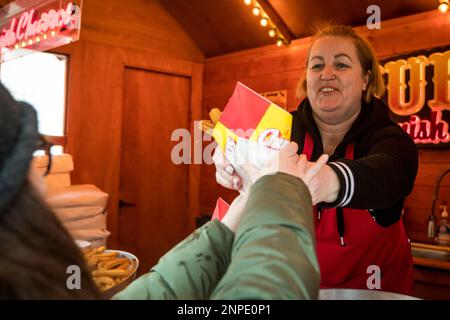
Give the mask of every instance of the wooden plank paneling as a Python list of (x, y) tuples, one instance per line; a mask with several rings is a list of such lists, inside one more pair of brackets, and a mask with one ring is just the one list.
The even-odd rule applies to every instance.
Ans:
[(309, 43), (304, 40), (296, 40), (288, 50), (275, 46), (270, 46), (259, 49), (250, 50), (246, 56), (238, 53), (220, 57), (207, 59), (205, 71), (205, 83), (228, 81), (245, 77), (269, 75), (275, 72), (305, 69), (306, 63), (307, 51), (309, 47)]
[[(303, 69), (293, 70), (274, 73), (266, 76), (242, 77), (239, 80), (253, 89), (257, 91), (272, 91), (278, 89), (291, 89), (295, 90), (302, 75)], [(236, 80), (228, 80), (230, 81), (206, 83), (204, 85), (204, 94), (203, 98), (206, 99), (214, 97), (230, 96), (236, 83)]]
[[(434, 186), (438, 177), (446, 168), (450, 167), (450, 163), (423, 163), (419, 162), (419, 167), (418, 174), (416, 180), (416, 185), (425, 186)], [(448, 177), (444, 178), (441, 183), (442, 186), (450, 186), (450, 174)]]
[(271, 44), (275, 41), (267, 36), (267, 30), (258, 26), (257, 21), (249, 8), (241, 1), (219, 0), (210, 1), (200, 0), (159, 0), (189, 33), (194, 40), (199, 44), (207, 56), (213, 56), (245, 49)]
[(421, 164), (432, 163), (437, 163), (446, 164), (450, 165), (450, 149), (446, 148), (447, 149), (429, 149), (421, 148), (423, 149), (419, 149), (419, 159)]
[(117, 46), (175, 57), (180, 59), (204, 63), (204, 54), (186, 32), (157, 0), (149, 0), (145, 1), (135, 0), (122, 1), (118, 0), (89, 0), (83, 2), (82, 30), (79, 39), (106, 44), (112, 46)]
[[(405, 207), (411, 207), (421, 209), (426, 209), (431, 210), (432, 202), (432, 198), (434, 191), (434, 186), (428, 186), (420, 185), (416, 183), (412, 193), (408, 197), (405, 202)], [(446, 200), (448, 201), (450, 198), (450, 186), (442, 186), (439, 190), (438, 196), (438, 200), (435, 206), (437, 210), (441, 204), (446, 204)]]

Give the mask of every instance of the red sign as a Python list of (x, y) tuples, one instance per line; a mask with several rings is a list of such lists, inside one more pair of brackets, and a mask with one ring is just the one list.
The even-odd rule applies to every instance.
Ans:
[(81, 1), (77, 5), (74, 1), (54, 0), (18, 0), (4, 7), (0, 11), (0, 63), (30, 53), (30, 50), (40, 51), (44, 51), (78, 40), (79, 36), (81, 16)]
[(433, 144), (446, 143), (450, 142), (449, 124), (445, 121), (442, 120), (442, 111), (432, 111), (430, 114), (430, 120), (422, 119), (417, 115), (412, 115), (408, 122), (399, 123), (400, 126), (409, 134), (416, 144)]

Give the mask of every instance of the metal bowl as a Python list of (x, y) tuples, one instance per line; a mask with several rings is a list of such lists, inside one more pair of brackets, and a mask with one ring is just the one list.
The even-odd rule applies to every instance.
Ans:
[(401, 294), (391, 292), (376, 290), (350, 289), (321, 289), (319, 292), (319, 300), (421, 300), (418, 298)]
[(102, 297), (105, 299), (111, 299), (114, 295), (123, 290), (132, 282), (136, 279), (136, 276), (139, 265), (139, 261), (137, 257), (131, 253), (119, 250), (106, 250), (103, 252), (107, 253), (114, 252), (118, 252), (118, 257), (122, 258), (126, 258), (135, 261), (135, 267), (132, 273), (125, 279), (122, 282), (115, 286), (107, 290), (102, 292)]

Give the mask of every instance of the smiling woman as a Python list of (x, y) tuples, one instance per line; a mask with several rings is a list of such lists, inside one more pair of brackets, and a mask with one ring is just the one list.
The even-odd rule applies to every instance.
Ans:
[[(306, 96), (292, 116), (292, 138), (299, 146), (298, 153), (306, 155), (311, 165), (324, 153), (329, 154), (329, 161), (308, 185), (314, 206), (316, 245), (321, 274), (321, 288), (378, 289), (410, 295), (413, 281), (413, 268), (411, 252), (401, 216), (404, 199), (412, 190), (418, 168), (418, 155), (414, 142), (397, 124), (389, 119), (389, 109), (380, 99), (385, 89), (376, 57), (368, 42), (347, 25), (321, 25), (314, 37), (309, 50), (305, 76), (299, 88), (300, 96)], [(236, 185), (218, 182), (224, 186), (236, 189)], [(381, 279), (374, 284), (370, 282), (372, 278)], [(223, 168), (218, 168), (218, 174), (222, 175)], [(378, 270), (373, 278), (371, 270)]]
[[(356, 50), (351, 39), (338, 37), (327, 36), (319, 38), (311, 49), (306, 78), (308, 99), (315, 107), (315, 115), (320, 125), (343, 123), (351, 124), (359, 113), (361, 106), (361, 99), (363, 91), (367, 88), (369, 74), (362, 70), (362, 65), (358, 63)], [(335, 50), (328, 50), (334, 46)]]
[[(385, 90), (385, 86), (381, 75), (379, 71), (379, 65), (374, 53), (369, 44), (361, 37), (356, 34), (350, 27), (344, 26), (329, 26), (325, 24), (323, 25), (318, 25), (313, 44), (310, 48), (307, 61), (307, 71), (310, 67), (316, 72), (324, 63), (324, 57), (315, 55), (315, 51), (328, 52), (327, 47), (334, 47), (338, 42), (340, 47), (336, 48), (337, 53), (333, 56), (334, 60), (329, 67), (334, 66), (339, 71), (347, 71), (355, 68), (359, 71), (362, 78), (366, 83), (363, 89), (363, 97), (365, 102), (369, 102), (374, 96), (379, 98), (383, 96)], [(307, 95), (307, 76), (312, 76), (311, 72), (307, 72), (299, 87), (298, 96), (301, 97)], [(321, 60), (323, 64), (317, 63), (312, 63), (314, 58)]]
[(401, 219), (401, 211), (405, 197), (411, 192), (417, 172), (418, 160), (417, 151), (413, 142), (405, 132), (388, 117), (388, 107), (378, 98), (382, 96), (385, 88), (376, 58), (369, 44), (350, 27), (335, 25), (320, 26), (314, 38), (308, 54), (306, 73), (299, 87), (299, 96), (307, 96), (293, 114), (292, 139), (300, 145), (299, 152), (306, 154), (310, 161), (316, 161), (322, 153), (330, 154), (330, 161), (316, 177), (316, 182), (310, 190), (315, 206), (317, 250), (321, 273), (321, 288), (342, 288), (367, 289), (371, 268), (378, 267), (381, 273), (381, 284), (377, 289), (408, 294), (412, 288), (412, 259), (407, 237)]

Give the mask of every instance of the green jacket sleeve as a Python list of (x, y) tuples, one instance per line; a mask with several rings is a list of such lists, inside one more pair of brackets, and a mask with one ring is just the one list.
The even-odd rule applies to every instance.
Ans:
[(234, 233), (216, 219), (201, 227), (163, 256), (155, 267), (149, 272), (136, 280), (125, 289), (117, 294), (113, 299), (208, 299), (212, 291), (224, 273), (230, 262), (230, 255), (234, 237)]
[(275, 175), (265, 176), (258, 180), (252, 188), (245, 208), (246, 214), (242, 219), (236, 232), (232, 253), (231, 263), (225, 274), (211, 295), (211, 299), (317, 299), (319, 290), (320, 279), (319, 268), (315, 252), (314, 227), (312, 207), (312, 203), (308, 189), (302, 180), (286, 174), (279, 173)]

